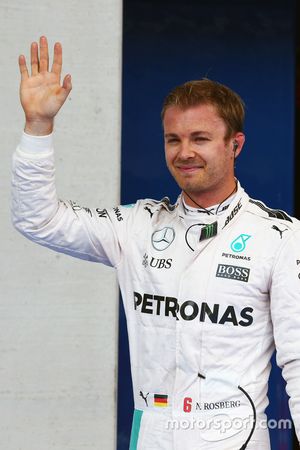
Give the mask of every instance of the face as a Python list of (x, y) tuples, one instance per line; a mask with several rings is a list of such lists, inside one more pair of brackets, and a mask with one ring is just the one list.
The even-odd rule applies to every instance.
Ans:
[(182, 190), (187, 192), (194, 200), (201, 199), (203, 207), (207, 203), (218, 203), (231, 193), (235, 186), (234, 169), (234, 157), (233, 146), (236, 139), (240, 145), (243, 134), (239, 133), (225, 142), (226, 128), (225, 122), (219, 116), (215, 107), (209, 104), (205, 104), (185, 109), (174, 106), (167, 108), (164, 118), (165, 155), (168, 168)]

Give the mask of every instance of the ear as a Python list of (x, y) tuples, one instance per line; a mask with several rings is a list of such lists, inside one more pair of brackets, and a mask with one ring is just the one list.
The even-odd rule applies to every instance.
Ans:
[(232, 137), (230, 140), (231, 145), (233, 150), (234, 156), (234, 158), (237, 158), (241, 151), (243, 147), (245, 141), (245, 137), (244, 133), (240, 132), (239, 132), (232, 136)]

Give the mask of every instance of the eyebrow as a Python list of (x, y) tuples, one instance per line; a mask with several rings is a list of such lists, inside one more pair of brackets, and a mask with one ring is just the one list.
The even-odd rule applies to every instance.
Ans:
[[(200, 131), (195, 131), (191, 133), (191, 136), (194, 137), (201, 135), (204, 135), (210, 137), (212, 136), (210, 132), (206, 131), (202, 131), (198, 130)], [(179, 136), (175, 133), (167, 133), (163, 136), (166, 138), (174, 137), (178, 137)]]
[(191, 135), (193, 137), (195, 137), (199, 135), (203, 135), (211, 137), (213, 135), (210, 132), (206, 131), (194, 131), (196, 132), (192, 132)]
[(168, 134), (164, 134), (165, 139), (166, 138), (171, 137), (177, 137), (177, 134), (173, 133), (166, 133)]

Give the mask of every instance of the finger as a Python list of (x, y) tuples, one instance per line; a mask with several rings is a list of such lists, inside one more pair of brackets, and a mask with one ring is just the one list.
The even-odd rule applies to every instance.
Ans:
[(40, 39), (40, 72), (48, 71), (49, 63), (48, 44), (47, 40), (45, 36), (42, 36)]
[(29, 78), (28, 69), (27, 70), (26, 60), (24, 55), (20, 55), (18, 60), (19, 64), (19, 67), (21, 76), (21, 80), (25, 80), (25, 79)]
[(62, 67), (62, 48), (60, 43), (58, 42), (56, 42), (54, 48), (54, 55), (52, 67), (51, 72), (57, 74), (60, 78)]
[(33, 42), (31, 45), (31, 72), (32, 76), (33, 76), (37, 75), (39, 70), (38, 51), (38, 46), (37, 42)]

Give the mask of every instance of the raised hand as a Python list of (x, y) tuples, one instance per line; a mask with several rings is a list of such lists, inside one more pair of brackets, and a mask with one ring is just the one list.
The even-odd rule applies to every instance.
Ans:
[(25, 132), (30, 134), (43, 135), (51, 133), (53, 128), (54, 117), (62, 106), (67, 98), (72, 88), (71, 79), (71, 75), (66, 75), (61, 86), (62, 52), (62, 48), (59, 42), (55, 43), (53, 62), (51, 70), (49, 72), (49, 62), (48, 45), (46, 37), (42, 36), (40, 39), (40, 51), (38, 55), (38, 43), (34, 41), (31, 45), (31, 75), (29, 75), (28, 69), (26, 63), (26, 59), (24, 55), (19, 55), (19, 66), (21, 75), (20, 96), (21, 103), (24, 110), (26, 119)]

